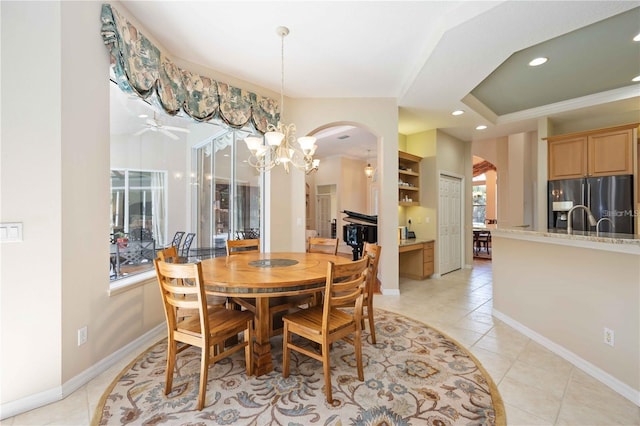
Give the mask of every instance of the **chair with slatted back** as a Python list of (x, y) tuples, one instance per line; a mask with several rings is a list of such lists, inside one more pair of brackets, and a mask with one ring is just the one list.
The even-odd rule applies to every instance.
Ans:
[[(165, 311), (168, 332), (165, 395), (169, 394), (172, 390), (173, 377), (177, 354), (190, 345), (201, 349), (201, 363), (197, 409), (201, 411), (205, 403), (208, 373), (209, 366), (244, 348), (247, 377), (252, 375), (253, 359), (251, 343), (253, 339), (253, 313), (245, 311), (218, 310), (211, 312), (207, 309), (206, 298), (202, 277), (201, 263), (183, 264), (171, 264), (155, 258), (154, 262)], [(182, 319), (175, 314), (178, 309), (197, 310), (199, 314)], [(232, 346), (225, 347), (225, 341), (234, 341), (241, 332), (244, 338)], [(184, 285), (188, 281), (193, 282), (193, 285)], [(178, 343), (186, 344), (179, 348)]]
[(369, 257), (369, 264), (367, 274), (366, 285), (364, 295), (364, 306), (366, 309), (366, 313), (363, 313), (363, 320), (368, 319), (372, 343), (376, 344), (373, 303), (374, 294), (377, 288), (377, 272), (381, 251), (381, 246), (370, 243), (365, 243), (363, 253), (363, 257)]
[[(358, 261), (338, 265), (328, 261), (324, 303), (319, 305), (290, 314), (284, 316), (283, 349), (283, 377), (288, 378), (290, 371), (290, 351), (293, 350), (306, 355), (322, 362), (324, 374), (326, 399), (329, 404), (333, 404), (331, 380), (330, 351), (332, 343), (342, 339), (352, 342), (354, 346), (358, 377), (360, 381), (364, 381), (361, 341), (361, 326), (363, 306), (363, 295), (369, 258), (367, 255)], [(303, 347), (291, 340), (294, 334), (315, 343), (319, 348), (319, 354), (310, 347)], [(350, 312), (336, 307), (350, 306), (354, 308)], [(353, 339), (348, 338), (353, 334)]]
[[(336, 255), (338, 249), (339, 239), (335, 239), (318, 237), (309, 237), (307, 244), (307, 252), (312, 253), (323, 253)], [(322, 294), (323, 293), (319, 292), (313, 295), (313, 300), (312, 304), (319, 304), (322, 298)]]
[(159, 258), (163, 261), (165, 261), (170, 258), (177, 258), (178, 256), (178, 250), (177, 246), (173, 245), (170, 246), (165, 248), (158, 251), (157, 254), (158, 258)]
[(324, 238), (316, 237), (311, 237), (308, 239), (307, 252), (312, 253), (324, 253), (336, 255), (338, 249), (339, 239)]
[[(219, 296), (207, 294), (207, 305), (209, 310), (220, 309), (227, 309), (227, 298), (223, 296)], [(163, 249), (158, 251), (157, 256), (162, 261), (167, 261), (167, 259), (178, 259), (178, 248), (172, 245)], [(178, 317), (183, 317), (196, 315), (198, 311), (182, 309), (178, 309)], [(192, 285), (192, 282), (187, 284)]]
[(260, 239), (240, 239), (236, 240), (226, 240), (227, 255), (242, 254), (260, 252)]
[(182, 247), (180, 253), (181, 257), (188, 257), (189, 255), (190, 248), (194, 239), (196, 234), (194, 233), (187, 233)]

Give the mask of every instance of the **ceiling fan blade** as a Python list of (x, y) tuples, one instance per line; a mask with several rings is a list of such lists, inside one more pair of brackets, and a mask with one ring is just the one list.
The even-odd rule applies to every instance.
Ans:
[(158, 130), (159, 132), (164, 134), (168, 137), (174, 140), (179, 140), (179, 137), (168, 131), (163, 128), (159, 128)]
[(179, 132), (190, 133), (190, 130), (185, 128), (178, 127), (172, 126), (162, 126), (163, 129), (175, 131)]

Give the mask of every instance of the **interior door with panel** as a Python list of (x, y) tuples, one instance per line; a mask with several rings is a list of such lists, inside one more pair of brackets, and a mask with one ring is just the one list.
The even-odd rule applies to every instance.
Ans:
[(438, 218), (439, 230), (438, 234), (439, 252), (439, 273), (442, 275), (462, 268), (462, 217), (461, 213), (462, 199), (462, 184), (461, 179), (446, 175), (440, 175), (439, 182), (439, 211)]

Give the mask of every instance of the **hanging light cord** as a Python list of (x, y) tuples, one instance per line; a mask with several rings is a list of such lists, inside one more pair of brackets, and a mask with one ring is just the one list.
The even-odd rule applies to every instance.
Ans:
[(284, 38), (288, 35), (289, 31), (286, 27), (279, 27), (278, 32), (281, 37), (281, 88), (280, 92), (281, 97), (280, 108), (280, 121), (282, 121), (284, 112), (284, 97), (283, 93), (284, 89)]

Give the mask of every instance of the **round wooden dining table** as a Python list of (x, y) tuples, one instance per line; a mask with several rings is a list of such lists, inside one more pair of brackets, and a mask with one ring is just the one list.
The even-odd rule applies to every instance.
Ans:
[(269, 298), (293, 295), (312, 294), (325, 286), (328, 262), (331, 261), (337, 264), (351, 263), (351, 257), (318, 253), (282, 252), (273, 253), (250, 253), (205, 259), (201, 261), (203, 277), (206, 293), (238, 298), (255, 298), (256, 312), (255, 311), (254, 371), (257, 376), (273, 371), (273, 366), (269, 330)]

